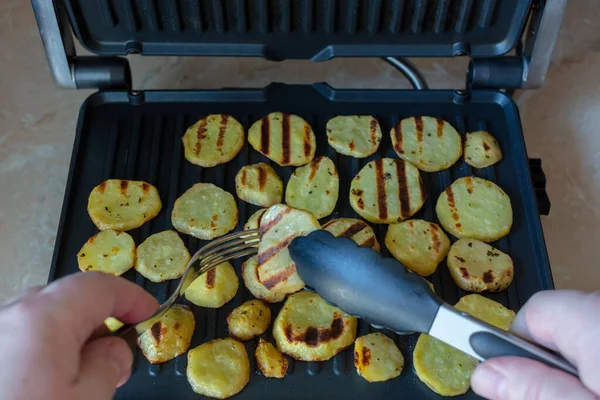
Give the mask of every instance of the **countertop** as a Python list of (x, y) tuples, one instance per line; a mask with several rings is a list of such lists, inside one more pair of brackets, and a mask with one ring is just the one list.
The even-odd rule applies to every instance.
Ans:
[[(0, 184), (0, 303), (24, 288), (46, 283), (64, 194), (79, 107), (91, 91), (58, 90), (51, 78), (30, 3), (22, 0), (8, 0), (0, 3)], [(552, 202), (552, 211), (542, 221), (556, 287), (592, 290), (600, 288), (600, 272), (595, 253), (600, 235), (600, 125), (600, 29), (600, 4), (595, 0), (580, 0), (569, 3), (545, 86), (541, 89), (517, 93), (515, 97), (520, 109), (529, 156), (542, 158), (548, 181), (548, 193)], [(181, 88), (262, 87), (273, 81), (292, 83), (309, 83), (325, 81), (336, 87), (384, 88), (406, 88), (408, 84), (397, 71), (379, 59), (337, 59), (323, 63), (304, 61), (270, 62), (258, 59), (223, 58), (143, 57), (131, 57), (135, 89)], [(467, 59), (415, 59), (433, 88), (459, 88), (463, 86)]]

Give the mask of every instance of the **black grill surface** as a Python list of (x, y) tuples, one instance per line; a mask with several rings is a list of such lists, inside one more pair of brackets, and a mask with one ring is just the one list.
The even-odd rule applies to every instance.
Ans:
[[(469, 130), (486, 129), (495, 134), (505, 157), (500, 163), (482, 170), (473, 169), (461, 161), (450, 169), (436, 173), (422, 173), (429, 197), (422, 209), (415, 217), (437, 222), (434, 205), (440, 193), (457, 178), (472, 175), (495, 181), (511, 197), (514, 215), (514, 224), (510, 234), (493, 245), (510, 254), (515, 262), (515, 280), (505, 292), (485, 295), (516, 311), (534, 292), (553, 286), (516, 106), (508, 97), (498, 92), (474, 92), (468, 98), (449, 91), (427, 91), (335, 90), (323, 84), (311, 86), (290, 86), (275, 84), (264, 89), (248, 90), (146, 92), (136, 97), (120, 91), (94, 94), (82, 107), (50, 278), (52, 280), (78, 271), (76, 255), (80, 248), (97, 230), (87, 214), (87, 198), (94, 186), (109, 178), (144, 180), (157, 186), (163, 202), (163, 210), (156, 218), (130, 233), (138, 245), (150, 235), (171, 228), (170, 216), (175, 199), (196, 182), (211, 182), (235, 194), (234, 176), (243, 165), (268, 160), (248, 145), (228, 164), (206, 169), (190, 164), (183, 156), (181, 138), (188, 126), (210, 113), (230, 113), (248, 129), (252, 123), (270, 112), (281, 111), (300, 115), (311, 124), (317, 137), (317, 154), (331, 157), (340, 172), (340, 196), (333, 217), (357, 217), (348, 200), (350, 181), (368, 161), (384, 156), (395, 157), (388, 131), (402, 118), (418, 115), (440, 117), (452, 123), (463, 136)], [(291, 360), (289, 373), (284, 380), (267, 380), (257, 371), (253, 354), (257, 340), (246, 342), (252, 369), (250, 384), (235, 398), (244, 399), (345, 399), (418, 398), (433, 399), (438, 397), (416, 378), (412, 364), (412, 352), (418, 335), (399, 336), (386, 331), (395, 340), (405, 357), (405, 369), (400, 377), (384, 383), (370, 384), (358, 376), (354, 369), (352, 347), (324, 363), (310, 363)], [(131, 380), (117, 392), (117, 399), (198, 399), (185, 379), (186, 355), (158, 366), (149, 364), (138, 350)], [(328, 146), (325, 131), (326, 123), (331, 117), (345, 114), (369, 114), (378, 118), (384, 134), (379, 153), (362, 160), (339, 155)], [(226, 316), (232, 309), (252, 297), (242, 283), (236, 297), (221, 309), (205, 309), (193, 306), (197, 324), (192, 347), (214, 338), (227, 336)], [(464, 294), (452, 281), (446, 266), (443, 262), (431, 279), (438, 294), (453, 305)], [(175, 288), (177, 281), (156, 284), (146, 280), (133, 269), (123, 276), (148, 289), (160, 302)], [(239, 229), (257, 208), (238, 200), (240, 218)], [(195, 252), (204, 242), (182, 235), (191, 253)], [(274, 166), (286, 183), (294, 169)], [(358, 334), (362, 335), (375, 330), (360, 320)], [(375, 230), (382, 245), (386, 225), (374, 225)], [(275, 318), (281, 304), (271, 306)], [(270, 329), (263, 337), (273, 342)], [(234, 263), (239, 275), (241, 261)], [(470, 392), (462, 398), (476, 398)]]
[(99, 54), (124, 54), (130, 52), (140, 52), (147, 54), (258, 56), (276, 60), (287, 59), (303, 59), (324, 60), (338, 56), (371, 57), (394, 56), (449, 56), (461, 54), (470, 54), (475, 57), (487, 57), (506, 53), (515, 46), (528, 15), (531, 0), (176, 0), (62, 0), (66, 4), (75, 33), (84, 46)]

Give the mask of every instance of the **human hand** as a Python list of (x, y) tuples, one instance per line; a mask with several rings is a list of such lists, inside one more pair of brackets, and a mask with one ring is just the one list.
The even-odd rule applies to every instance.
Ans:
[(600, 340), (600, 292), (588, 293), (573, 291), (543, 291), (535, 294), (518, 313), (511, 330), (520, 336), (534, 341), (560, 353), (578, 369), (580, 379), (532, 360), (518, 357), (499, 357), (488, 360), (477, 366), (471, 378), (472, 388), (479, 395), (496, 400), (559, 400), (600, 399)]
[(0, 376), (0, 385), (3, 399), (54, 400), (73, 400), (77, 399), (104, 400), (112, 399), (117, 387), (125, 383), (130, 375), (133, 356), (130, 348), (124, 340), (116, 337), (93, 338), (93, 334), (102, 326), (105, 318), (113, 316), (126, 323), (135, 323), (151, 316), (158, 306), (157, 301), (140, 287), (122, 278), (96, 272), (85, 272), (63, 278), (45, 287), (32, 288), (24, 295), (0, 308), (0, 358), (4, 364), (4, 371)]

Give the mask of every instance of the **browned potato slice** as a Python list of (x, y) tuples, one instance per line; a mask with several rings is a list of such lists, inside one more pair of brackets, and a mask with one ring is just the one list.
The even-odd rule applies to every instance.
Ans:
[(186, 306), (179, 304), (174, 304), (160, 320), (154, 323), (151, 328), (138, 337), (138, 345), (147, 359), (152, 363), (160, 363), (168, 361), (186, 352), (190, 346), (195, 326), (195, 320), (192, 311)]
[(291, 206), (298, 209), (309, 211), (318, 219), (328, 216), (333, 212), (338, 198), (339, 188), (339, 179), (337, 170), (332, 160), (327, 157), (319, 157), (307, 165), (296, 169), (290, 178), (286, 188), (286, 203)]
[(200, 120), (190, 127), (188, 129), (182, 139), (185, 157), (190, 163), (205, 167), (211, 167), (228, 162), (234, 158), (242, 148), (244, 144), (245, 135), (243, 126), (235, 119), (232, 116), (224, 114), (212, 114)]
[(290, 296), (274, 321), (273, 333), (278, 349), (296, 359), (306, 361), (324, 361), (331, 358), (352, 344), (356, 337), (357, 319), (336, 307), (331, 306), (324, 302), (318, 294), (302, 291)]
[(237, 340), (230, 338), (216, 339), (202, 344), (188, 352), (188, 363), (186, 373), (189, 382), (195, 393), (212, 398), (223, 399), (233, 396), (241, 391), (249, 383), (250, 373), (250, 365), (245, 346)]
[(366, 223), (360, 219), (348, 218), (339, 218), (327, 222), (322, 228), (326, 230), (336, 237), (344, 236), (351, 239), (360, 246), (369, 247), (380, 253), (381, 247), (372, 228)]
[(331, 147), (341, 154), (358, 158), (363, 158), (373, 154), (377, 151), (382, 137), (381, 129), (377, 120), (371, 116), (338, 116), (328, 121), (326, 129), (329, 143)]
[(162, 282), (167, 280), (180, 278), (185, 270), (190, 259), (190, 255), (183, 241), (175, 231), (169, 230), (149, 236), (143, 243), (138, 246), (135, 268), (141, 275), (153, 282)]
[(259, 281), (268, 289), (277, 293), (292, 293), (304, 288), (304, 283), (296, 272), (295, 264), (291, 258), (287, 247), (295, 237), (305, 235), (320, 228), (320, 224), (311, 213), (295, 209), (285, 205), (276, 205), (269, 208), (262, 217), (260, 223), (261, 238), (258, 253), (258, 271)]
[(237, 292), (239, 286), (239, 282), (233, 266), (228, 262), (224, 262), (195, 279), (187, 288), (184, 293), (187, 300), (200, 307), (215, 308), (219, 308), (234, 298)]
[(508, 234), (512, 225), (513, 217), (510, 199), (504, 191), (491, 181), (475, 177), (466, 177), (458, 179), (441, 194), (436, 205), (436, 213), (443, 228), (457, 238), (473, 238), (488, 242), (494, 241)]
[(264, 163), (256, 164), (242, 167), (235, 177), (237, 196), (242, 200), (255, 205), (266, 207), (282, 202), (283, 194), (283, 182), (272, 167)]
[(389, 158), (385, 158), (370, 162), (362, 168), (356, 177), (352, 180), (350, 194), (350, 203), (352, 207), (360, 216), (373, 223), (395, 223), (410, 217), (421, 208), (426, 198), (425, 188), (420, 176), (419, 170), (409, 163), (402, 160), (397, 160)]
[(239, 340), (246, 341), (260, 335), (265, 332), (269, 325), (271, 320), (271, 315), (270, 308), (261, 301), (256, 299), (247, 301), (234, 309), (227, 318), (228, 329), (231, 336)]
[(260, 221), (263, 215), (266, 211), (268, 209), (261, 209), (252, 214), (246, 223), (243, 228), (243, 230), (249, 230), (258, 229), (260, 226)]
[(440, 171), (453, 165), (462, 156), (462, 140), (457, 131), (447, 122), (441, 119), (424, 116), (417, 116), (402, 120), (399, 124), (394, 127), (391, 132), (392, 144), (399, 157), (411, 163), (421, 170), (428, 172)]
[(357, 338), (354, 345), (354, 364), (359, 375), (370, 382), (382, 382), (396, 377), (400, 375), (403, 369), (404, 363), (404, 357), (392, 339), (382, 333), (376, 332)]
[(390, 225), (386, 234), (385, 240), (385, 244), (392, 255), (406, 267), (422, 276), (428, 276), (434, 273), (438, 265), (446, 256), (450, 247), (450, 241), (443, 231), (437, 224), (422, 220), (414, 219), (395, 224)]
[(316, 147), (316, 141), (314, 133), (310, 125), (303, 119), (296, 115), (284, 114), (280, 112), (274, 112), (266, 116), (252, 125), (248, 134), (248, 140), (253, 148), (281, 166), (298, 166), (303, 165), (309, 162), (314, 158)]
[(173, 226), (180, 232), (190, 235), (203, 240), (210, 240), (224, 235), (234, 229), (238, 222), (238, 211), (236, 202), (233, 196), (224, 190), (212, 184), (206, 183), (197, 183), (190, 188), (180, 197), (175, 202), (171, 217)]
[(128, 233), (112, 230), (105, 230), (91, 237), (82, 247), (77, 256), (78, 266), (81, 271), (98, 271), (115, 275), (121, 275), (134, 266), (136, 258), (136, 246), (132, 237)]
[(88, 212), (95, 225), (101, 230), (112, 229), (122, 231), (132, 230), (139, 227), (156, 216), (160, 212), (162, 205), (157, 189), (153, 185), (140, 181), (110, 179), (95, 187), (90, 194), (88, 200)]
[(466, 134), (464, 157), (466, 163), (476, 168), (484, 168), (492, 165), (498, 162), (502, 159), (502, 152), (495, 138), (489, 133), (485, 131), (475, 131)]
[(276, 349), (274, 345), (260, 338), (255, 353), (257, 366), (266, 378), (284, 378), (288, 368), (288, 360), (283, 354)]
[(269, 303), (277, 303), (283, 301), (287, 294), (273, 292), (268, 289), (259, 281), (257, 269), (258, 263), (258, 256), (254, 256), (246, 260), (242, 265), (242, 277), (245, 285), (254, 297)]

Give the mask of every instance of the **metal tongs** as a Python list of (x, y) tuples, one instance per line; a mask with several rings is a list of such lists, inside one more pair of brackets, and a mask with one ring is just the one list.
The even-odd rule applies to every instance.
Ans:
[(363, 319), (377, 328), (387, 328), (398, 333), (415, 332), (426, 333), (481, 361), (494, 357), (505, 356), (519, 356), (535, 360), (578, 377), (577, 369), (567, 361), (549, 350), (513, 334), (502, 330), (458, 310), (446, 303), (432, 292), (423, 278), (410, 272), (395, 259), (384, 258), (374, 250), (356, 245), (352, 240), (344, 237), (336, 238), (327, 231), (320, 230), (293, 240), (289, 247), (290, 254), (296, 265), (297, 272), (306, 285), (307, 290), (315, 291), (327, 302), (340, 308), (347, 313)]

